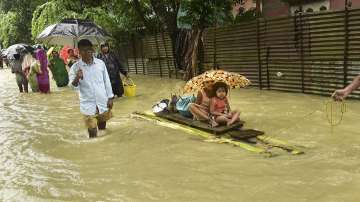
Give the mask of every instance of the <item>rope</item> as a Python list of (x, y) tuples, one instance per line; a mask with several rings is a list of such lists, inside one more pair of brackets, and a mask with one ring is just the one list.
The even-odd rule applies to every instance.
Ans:
[(335, 100), (330, 100), (325, 103), (325, 109), (326, 117), (328, 122), (331, 127), (331, 132), (333, 135), (333, 131), (334, 127), (339, 125), (342, 123), (344, 115), (347, 111), (347, 106), (345, 102), (344, 101), (340, 102), (334, 101)]
[[(311, 112), (298, 119), (296, 119), (296, 122), (298, 122), (294, 125), (290, 123), (289, 125), (291, 126), (283, 128), (282, 128), (278, 130), (278, 132), (270, 134), (267, 134), (264, 138), (264, 140), (274, 138), (278, 136), (281, 132), (284, 132), (290, 130), (290, 129), (298, 127), (298, 125), (304, 121), (309, 117), (310, 117), (319, 110), (315, 110)], [(278, 135), (275, 135), (276, 134)]]
[[(333, 132), (333, 128), (341, 124), (343, 120), (344, 115), (347, 111), (347, 106), (345, 102), (337, 102), (332, 99), (326, 102), (325, 103), (325, 111), (327, 120), (331, 127), (331, 131)], [(271, 134), (273, 135), (267, 135), (269, 138), (278, 136), (280, 132), (284, 132), (293, 128), (298, 127), (298, 125), (304, 121), (309, 117), (313, 117), (311, 116), (319, 110), (315, 110), (311, 112), (298, 119), (297, 118), (297, 123), (294, 125), (290, 124), (290, 126), (285, 128), (279, 129), (279, 132), (275, 133), (278, 135)]]

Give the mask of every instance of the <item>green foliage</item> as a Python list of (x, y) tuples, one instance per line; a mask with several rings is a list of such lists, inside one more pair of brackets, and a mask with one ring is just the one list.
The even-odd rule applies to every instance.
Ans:
[(257, 16), (256, 17), (257, 12), (256, 9), (251, 9), (249, 10), (244, 12), (236, 16), (233, 20), (233, 24), (235, 24), (245, 22), (250, 22), (254, 20), (256, 20)]
[(186, 14), (178, 19), (182, 23), (187, 24), (191, 24), (193, 28), (198, 28), (203, 29), (207, 27), (213, 26), (218, 23), (227, 21), (231, 19), (230, 14), (231, 7), (233, 2), (232, 0), (183, 0), (181, 3), (181, 10)]
[[(12, 26), (13, 33), (9, 34), (11, 37), (11, 43), (19, 43), (17, 42), (31, 43), (31, 37), (30, 33), (31, 25), (32, 12), (34, 11), (37, 6), (42, 4), (47, 1), (45, 0), (5, 0), (0, 0), (0, 12), (4, 16), (0, 19), (5, 22), (0, 25), (5, 26), (0, 29), (5, 30)], [(5, 35), (0, 37), (0, 41), (9, 41), (8, 39), (9, 37)], [(12, 20), (10, 25), (9, 22), (5, 20), (10, 17), (13, 21)], [(13, 20), (15, 18), (17, 20)]]
[(14, 43), (22, 41), (22, 36), (17, 32), (17, 28), (16, 24), (19, 20), (19, 16), (17, 13), (13, 12), (9, 12), (7, 13), (0, 13), (0, 25), (1, 23), (0, 30), (0, 36), (1, 42), (3, 47), (7, 47), (10, 45), (14, 44)]
[(33, 39), (45, 29), (49, 25), (57, 23), (66, 18), (88, 19), (93, 21), (111, 35), (116, 43), (120, 43), (121, 41), (128, 40), (129, 33), (134, 33), (138, 27), (143, 26), (143, 23), (138, 18), (130, 2), (122, 0), (111, 0), (93, 2), (81, 8), (81, 4), (80, 1), (59, 0), (54, 0), (37, 7), (37, 8), (33, 14), (32, 23), (32, 35)]
[(71, 17), (75, 18), (80, 17), (80, 15), (72, 11), (67, 10), (64, 5), (59, 1), (50, 1), (38, 7), (37, 8), (33, 14), (32, 23), (32, 36), (34, 40), (38, 34), (48, 26), (52, 24), (56, 23), (66, 18), (71, 18)]

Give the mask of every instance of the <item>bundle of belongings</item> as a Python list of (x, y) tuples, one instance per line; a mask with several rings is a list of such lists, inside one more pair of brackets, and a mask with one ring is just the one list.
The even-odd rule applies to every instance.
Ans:
[(190, 95), (182, 96), (171, 95), (171, 101), (168, 99), (164, 99), (155, 104), (152, 108), (153, 113), (157, 114), (158, 113), (178, 113), (185, 117), (192, 118), (192, 114), (190, 113), (189, 108), (190, 104), (195, 102), (196, 98), (194, 95)]

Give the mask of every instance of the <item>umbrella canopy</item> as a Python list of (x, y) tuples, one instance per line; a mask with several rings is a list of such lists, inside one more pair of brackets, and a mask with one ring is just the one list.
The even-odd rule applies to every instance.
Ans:
[(1, 49), (0, 52), (0, 57), (6, 57), (5, 53), (6, 49)]
[(12, 45), (6, 49), (6, 50), (2, 52), (3, 55), (10, 59), (12, 59), (14, 54), (19, 54), (23, 52), (31, 52), (35, 49), (31, 47), (32, 46), (26, 44), (20, 43), (21, 44), (16, 44)]
[(99, 44), (105, 41), (109, 36), (105, 31), (94, 23), (90, 21), (86, 20), (72, 19), (65, 19), (59, 23), (51, 25), (47, 27), (37, 36), (37, 40), (43, 43), (54, 45), (69, 45), (73, 47), (76, 47), (78, 41), (82, 39), (86, 39), (90, 40), (94, 44)]
[(227, 84), (230, 88), (240, 88), (245, 87), (251, 84), (251, 82), (245, 77), (237, 73), (229, 72), (222, 70), (211, 70), (193, 78), (186, 83), (183, 89), (183, 93), (187, 93), (200, 90), (204, 88), (204, 82), (206, 81), (223, 82)]

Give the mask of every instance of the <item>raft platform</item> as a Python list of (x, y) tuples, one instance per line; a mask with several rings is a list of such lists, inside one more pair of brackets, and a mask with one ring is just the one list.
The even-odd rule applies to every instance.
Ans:
[(161, 112), (154, 114), (157, 116), (180, 124), (189, 126), (195, 128), (218, 135), (243, 127), (243, 126), (245, 122), (243, 121), (239, 121), (229, 126), (223, 126), (211, 127), (208, 123), (200, 121), (194, 120), (190, 118), (185, 117), (178, 113), (173, 113)]
[(252, 152), (262, 154), (267, 157), (276, 156), (277, 154), (273, 153), (273, 148), (277, 148), (293, 155), (305, 154), (301, 149), (287, 142), (265, 135), (264, 132), (252, 129), (243, 129), (244, 121), (240, 122), (229, 127), (218, 127), (212, 128), (207, 124), (187, 118), (175, 113), (173, 114), (167, 113), (155, 114), (151, 112), (135, 112), (131, 114), (131, 118), (138, 118), (149, 121), (161, 126), (183, 131), (187, 133), (205, 138), (207, 142), (220, 143), (220, 144), (224, 143), (239, 147)]

